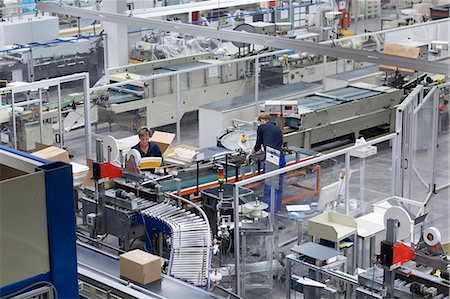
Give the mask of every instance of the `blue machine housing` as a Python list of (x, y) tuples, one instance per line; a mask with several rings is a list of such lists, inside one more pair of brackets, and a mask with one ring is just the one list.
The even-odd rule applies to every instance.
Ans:
[(8, 147), (0, 146), (0, 150), (6, 151), (16, 155), (42, 163), (44, 164), (36, 168), (35, 171), (43, 171), (45, 175), (45, 185), (46, 199), (47, 221), (49, 252), (50, 272), (38, 275), (0, 287), (0, 294), (2, 297), (10, 295), (35, 284), (48, 282), (55, 286), (59, 298), (79, 298), (78, 287), (77, 261), (76, 256), (76, 227), (74, 205), (74, 195), (72, 165), (61, 162), (52, 162), (12, 149)]

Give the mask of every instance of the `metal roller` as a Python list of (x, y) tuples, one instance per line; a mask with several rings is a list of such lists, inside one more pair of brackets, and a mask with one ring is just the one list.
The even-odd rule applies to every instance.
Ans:
[(208, 264), (210, 252), (207, 251), (207, 245), (212, 236), (208, 236), (208, 228), (206, 222), (199, 216), (191, 212), (176, 206), (172, 205), (167, 202), (162, 202), (141, 212), (142, 215), (146, 218), (163, 223), (169, 227), (171, 231), (171, 242), (172, 246), (171, 255), (171, 268), (169, 271), (173, 277), (184, 280), (197, 286), (205, 286), (207, 282), (208, 270)]

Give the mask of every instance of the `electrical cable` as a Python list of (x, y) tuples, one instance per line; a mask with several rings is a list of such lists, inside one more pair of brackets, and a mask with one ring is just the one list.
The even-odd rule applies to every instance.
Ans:
[(41, 281), (32, 284), (13, 293), (5, 296), (0, 297), (2, 299), (4, 299), (11, 298), (19, 294), (24, 292), (37, 286), (44, 285), (50, 286), (55, 295), (55, 299), (58, 299), (58, 293), (56, 287), (51, 282), (45, 281)]
[[(144, 228), (144, 232), (146, 237), (149, 242), (150, 242), (151, 239), (149, 235), (147, 230), (146, 223), (145, 219), (141, 213), (138, 214), (141, 216), (143, 222)], [(144, 248), (148, 253), (147, 247), (146, 249), (147, 245), (147, 242), (144, 242)]]

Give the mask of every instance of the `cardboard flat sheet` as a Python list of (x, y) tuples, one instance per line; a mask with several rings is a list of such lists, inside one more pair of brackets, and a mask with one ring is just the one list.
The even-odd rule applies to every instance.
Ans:
[[(384, 54), (386, 54), (403, 57), (408, 58), (418, 59), (420, 53), (420, 49), (415, 47), (396, 44), (389, 44), (385, 46), (384, 50)], [(386, 71), (387, 70), (391, 70), (395, 71), (397, 70), (401, 72), (409, 73), (413, 73), (416, 71), (415, 70), (404, 68), (400, 68), (396, 66), (380, 65), (380, 70)]]
[(67, 163), (69, 163), (69, 155), (67, 151), (68, 150), (61, 149), (57, 147), (53, 146), (49, 146), (47, 147), (32, 153), (32, 155), (33, 155), (40, 158), (52, 161), (59, 161)]
[(305, 205), (286, 205), (286, 208), (288, 212), (305, 211), (310, 211), (311, 209), (309, 205), (307, 205), (303, 204)]

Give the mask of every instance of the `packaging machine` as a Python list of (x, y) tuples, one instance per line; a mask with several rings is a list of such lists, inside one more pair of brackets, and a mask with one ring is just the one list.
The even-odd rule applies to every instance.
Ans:
[[(331, 60), (324, 63), (319, 56), (310, 54), (290, 54), (285, 57), (278, 55), (267, 56), (259, 58), (260, 72), (255, 72), (255, 61), (250, 59), (240, 59), (220, 58), (213, 55), (204, 53), (184, 57), (159, 60), (109, 69), (106, 75), (107, 82), (111, 84), (121, 82), (120, 90), (112, 89), (97, 95), (99, 106), (99, 117), (101, 121), (116, 122), (120, 114), (126, 112), (135, 112), (135, 118), (145, 118), (147, 124), (154, 127), (170, 124), (176, 122), (177, 90), (179, 86), (180, 98), (180, 112), (185, 113), (197, 110), (199, 106), (206, 104), (253, 93), (255, 88), (255, 76), (260, 76), (261, 87), (270, 88), (305, 82), (314, 82), (322, 79), (325, 69), (327, 74), (332, 74), (349, 69), (351, 63), (344, 60)], [(152, 80), (149, 76), (159, 76)]]
[(0, 56), (0, 77), (10, 82), (30, 82), (72, 74), (78, 72), (89, 72), (91, 86), (103, 76), (103, 56), (102, 35), (97, 35), (78, 37), (59, 37), (58, 17), (43, 15), (29, 15), (25, 17), (14, 17), (0, 22)]
[[(82, 205), (82, 227), (87, 227), (91, 240), (95, 239), (98, 235), (109, 234), (118, 237), (120, 249), (129, 250), (131, 241), (137, 239), (145, 239), (145, 250), (157, 253), (168, 260), (166, 274), (200, 287), (209, 288), (213, 246), (218, 242), (232, 246), (231, 232), (233, 223), (232, 187), (230, 183), (258, 173), (257, 157), (248, 157), (248, 151), (252, 148), (249, 134), (248, 147), (242, 149), (236, 140), (237, 132), (224, 135), (223, 141), (228, 147), (211, 147), (199, 150), (195, 159), (189, 165), (184, 161), (178, 165), (176, 176), (173, 172), (175, 159), (171, 159), (170, 165), (162, 166), (171, 169), (171, 174), (154, 174), (147, 172), (136, 172), (137, 167), (130, 167), (135, 161), (127, 154), (118, 160), (123, 161), (120, 173), (106, 175), (113, 180), (106, 185), (98, 175), (99, 171), (95, 170), (98, 166), (94, 166), (94, 177), (97, 177), (96, 187), (79, 187), (79, 198)], [(267, 215), (262, 209), (268, 205), (264, 203), (255, 206), (255, 196), (249, 189), (245, 200), (248, 204), (245, 209), (253, 219), (256, 214)], [(293, 163), (316, 156), (312, 151), (294, 151), (286, 156), (289, 163)], [(201, 201), (203, 196), (202, 206), (205, 212), (194, 203)], [(174, 193), (192, 198), (192, 202)], [(100, 148), (98, 153), (105, 154)], [(107, 152), (105, 157), (112, 157)], [(218, 171), (222, 173), (218, 179)], [(117, 150), (107, 148), (113, 152)]]
[(357, 83), (346, 87), (307, 96), (303, 98), (286, 101), (267, 101), (261, 109), (267, 112), (282, 115), (284, 122), (284, 141), (293, 146), (298, 146), (306, 149), (319, 147), (333, 142), (347, 139), (349, 143), (354, 143), (356, 139), (361, 136), (367, 138), (384, 133), (392, 132), (395, 124), (395, 106), (403, 100), (403, 91), (398, 89), (364, 83)]
[(313, 243), (306, 243), (291, 249), (294, 253), (288, 256), (289, 263), (288, 268), (289, 277), (288, 294), (291, 294), (291, 289), (304, 293), (305, 299), (326, 296), (332, 298), (339, 298), (344, 293), (346, 298), (353, 298), (354, 292), (357, 299), (394, 298), (431, 298), (448, 299), (450, 294), (450, 282), (449, 278), (450, 258), (440, 242), (440, 233), (434, 226), (424, 229), (418, 242), (409, 244), (401, 241), (405, 235), (413, 234), (413, 230), (399, 213), (388, 210), (384, 216), (386, 227), (386, 240), (381, 242), (381, 253), (368, 269), (361, 269), (356, 276), (349, 274), (340, 269), (339, 265), (346, 262), (346, 258), (338, 251)]

